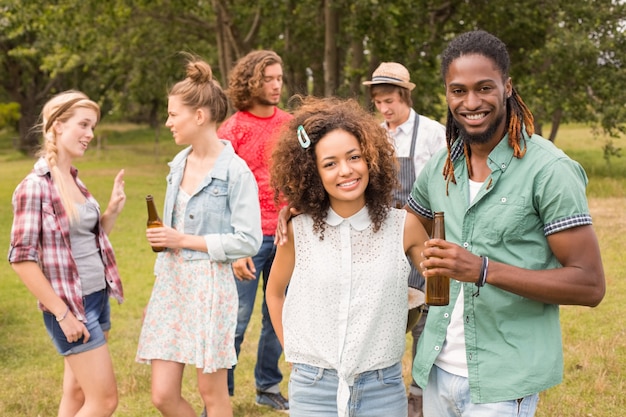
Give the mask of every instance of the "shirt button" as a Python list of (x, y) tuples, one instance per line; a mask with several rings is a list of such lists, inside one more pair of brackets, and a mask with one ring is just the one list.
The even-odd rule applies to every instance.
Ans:
[(194, 215), (192, 214), (190, 214), (189, 217), (190, 219), (194, 219)]
[(435, 346), (434, 350), (435, 348), (435, 351), (439, 351), (440, 350), (440, 346)]
[(447, 314), (446, 312), (444, 315), (444, 318), (448, 318), (449, 316), (448, 312)]
[(463, 245), (464, 248), (468, 248), (469, 247), (469, 243), (468, 242), (464, 242)]
[(501, 164), (501, 168), (504, 169), (506, 168), (506, 164), (502, 163), (504, 164)]
[(217, 195), (219, 191), (217, 190), (219, 189), (215, 188), (213, 190), (213, 194)]
[(507, 202), (507, 198), (506, 197), (502, 197), (501, 200), (502, 203), (506, 203)]

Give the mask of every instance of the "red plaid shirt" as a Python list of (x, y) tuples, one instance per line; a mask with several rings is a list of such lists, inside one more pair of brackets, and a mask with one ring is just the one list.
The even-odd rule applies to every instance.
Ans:
[[(69, 219), (51, 177), (49, 168), (45, 159), (39, 159), (31, 173), (17, 186), (12, 199), (14, 215), (8, 259), (12, 263), (27, 261), (37, 262), (57, 295), (63, 299), (77, 319), (86, 321), (82, 295), (82, 287), (76, 264), (71, 252)], [(97, 230), (97, 240), (105, 270), (105, 274), (109, 295), (115, 298), (120, 304), (123, 300), (123, 290), (111, 243), (98, 221)], [(72, 167), (72, 174), (82, 194), (100, 210), (97, 202), (77, 176), (77, 169)], [(39, 309), (47, 309), (39, 302)]]

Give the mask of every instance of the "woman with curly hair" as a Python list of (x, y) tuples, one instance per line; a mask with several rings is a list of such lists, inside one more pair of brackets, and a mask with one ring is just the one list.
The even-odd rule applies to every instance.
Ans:
[(271, 166), (272, 182), (277, 194), (302, 213), (288, 223), (287, 242), (279, 246), (268, 282), (266, 297), (273, 325), (284, 349), (286, 360), (293, 363), (289, 386), (290, 416), (380, 416), (405, 417), (407, 413), (406, 395), (402, 378), (401, 360), (405, 346), (409, 265), (407, 254), (416, 266), (422, 261), (421, 250), (428, 237), (417, 217), (399, 209), (391, 208), (392, 193), (397, 181), (397, 168), (393, 148), (383, 128), (354, 100), (306, 98), (287, 128), (283, 131), (272, 156)]

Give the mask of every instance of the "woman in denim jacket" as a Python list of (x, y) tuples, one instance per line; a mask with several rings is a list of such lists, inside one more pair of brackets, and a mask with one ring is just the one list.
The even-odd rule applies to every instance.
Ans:
[(230, 263), (234, 260), (256, 254), (261, 244), (262, 234), (256, 182), (245, 162), (237, 156), (229, 142), (220, 140), (216, 132), (217, 123), (223, 121), (227, 112), (227, 99), (217, 82), (213, 80), (210, 65), (193, 57), (187, 64), (187, 78), (175, 84), (169, 93), (167, 126), (171, 131), (177, 144), (189, 146), (178, 154), (170, 164), (164, 208), (164, 227), (146, 229), (146, 236), (151, 246), (167, 248), (156, 257), (155, 272), (156, 279), (146, 312), (139, 342), (137, 361), (152, 364), (152, 401), (163, 416), (196, 417), (196, 412), (180, 394), (184, 364), (194, 365), (197, 371), (198, 387), (209, 416), (233, 416), (226, 382), (227, 372), (236, 362), (234, 339), (238, 306), (237, 292)]

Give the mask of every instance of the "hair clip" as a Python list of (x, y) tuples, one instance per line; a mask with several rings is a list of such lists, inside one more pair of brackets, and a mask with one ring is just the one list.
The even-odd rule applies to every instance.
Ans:
[(301, 124), (297, 129), (297, 134), (298, 140), (302, 148), (306, 149), (311, 145), (311, 141), (303, 126)]

